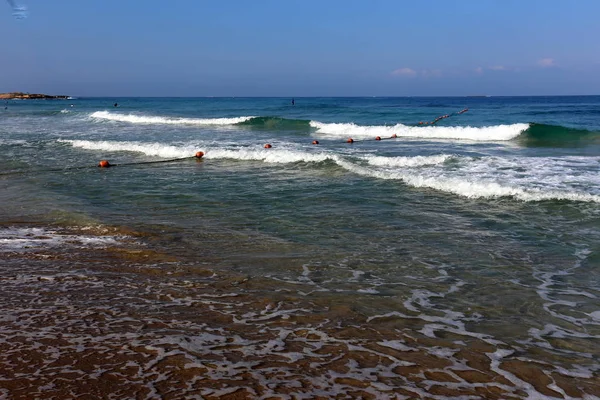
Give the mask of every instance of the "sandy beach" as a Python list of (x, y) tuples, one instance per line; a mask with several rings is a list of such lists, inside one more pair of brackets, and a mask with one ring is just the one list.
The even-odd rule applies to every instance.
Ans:
[[(278, 289), (266, 294), (269, 283), (257, 276), (236, 275), (205, 265), (185, 264), (173, 257), (152, 251), (134, 244), (143, 234), (111, 230), (76, 232), (62, 229), (59, 234), (75, 244), (85, 238), (123, 237), (118, 245), (65, 252), (48, 249), (6, 254), (2, 266), (0, 367), (0, 393), (11, 399), (123, 398), (204, 399), (355, 398), (375, 399), (426, 398), (473, 396), (486, 399), (527, 398), (527, 387), (550, 397), (581, 398), (584, 393), (598, 393), (598, 378), (579, 376), (576, 382), (549, 370), (547, 365), (518, 356), (503, 358), (513, 350), (498, 348), (490, 337), (465, 336), (462, 332), (423, 332), (417, 322), (388, 315), (366, 318), (357, 306), (361, 299), (332, 301), (331, 296), (298, 297), (292, 285), (281, 284)], [(42, 242), (48, 238), (31, 235)]]

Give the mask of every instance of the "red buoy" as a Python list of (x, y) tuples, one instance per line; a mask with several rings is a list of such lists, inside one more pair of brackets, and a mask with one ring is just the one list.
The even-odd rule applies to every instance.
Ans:
[(348, 138), (347, 141), (347, 143), (352, 143), (355, 141), (351, 138)]
[(199, 159), (203, 157), (204, 155), (205, 154), (201, 151), (199, 151), (195, 154), (195, 158), (198, 158)]
[(379, 141), (380, 139), (381, 141), (381, 137), (380, 136), (376, 136), (375, 140)]
[(319, 143), (319, 141), (317, 140), (315, 140), (311, 143), (314, 145), (318, 145)]
[(264, 145), (264, 148), (272, 148), (272, 145), (268, 143)]
[(106, 160), (101, 160), (98, 165), (98, 167), (105, 168), (107, 168), (111, 166), (109, 162)]

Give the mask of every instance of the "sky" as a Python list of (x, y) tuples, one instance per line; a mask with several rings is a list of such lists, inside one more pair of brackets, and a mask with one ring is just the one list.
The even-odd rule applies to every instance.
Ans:
[[(411, 0), (53, 0), (0, 0), (0, 92), (18, 91), (79, 96), (404, 96), (526, 95), (600, 95), (600, 0)], [(27, 7), (27, 18), (16, 18), (10, 3)]]

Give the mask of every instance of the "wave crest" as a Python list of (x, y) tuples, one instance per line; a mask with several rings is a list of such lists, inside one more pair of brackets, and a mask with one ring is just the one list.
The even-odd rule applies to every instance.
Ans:
[(113, 113), (106, 111), (98, 111), (91, 114), (90, 117), (96, 119), (131, 123), (136, 124), (160, 124), (183, 125), (231, 125), (240, 123), (255, 118), (251, 116), (246, 116), (230, 118), (184, 118), (174, 117), (152, 116)]
[(59, 140), (59, 142), (70, 144), (71, 146), (88, 150), (109, 151), (114, 152), (121, 151), (138, 152), (150, 156), (154, 156), (164, 158), (178, 158), (191, 157), (198, 151), (196, 147), (188, 146), (174, 146), (157, 143), (122, 142), (108, 141), (71, 140)]
[(360, 126), (353, 123), (323, 123), (316, 121), (311, 121), (310, 125), (317, 129), (317, 133), (332, 135), (343, 137), (364, 138), (373, 138), (376, 136), (386, 137), (395, 134), (399, 137), (434, 139), (450, 139), (454, 140), (458, 139), (478, 141), (506, 141), (514, 139), (529, 128), (530, 124), (522, 123), (481, 127), (459, 126), (454, 127), (424, 126), (416, 127), (399, 124), (392, 126)]
[(371, 165), (381, 167), (416, 167), (442, 164), (453, 157), (452, 155), (444, 154), (439, 155), (425, 156), (416, 156), (408, 157), (404, 156), (396, 157), (372, 156), (366, 157), (367, 162)]
[[(383, 160), (375, 162), (385, 168), (372, 168), (354, 163), (348, 160), (340, 159), (336, 161), (338, 165), (347, 170), (358, 175), (387, 180), (400, 180), (410, 187), (431, 189), (473, 199), (510, 198), (526, 202), (537, 201), (562, 200), (600, 203), (600, 195), (592, 193), (581, 192), (571, 185), (560, 185), (552, 187), (540, 186), (535, 188), (536, 180), (540, 177), (531, 176), (525, 181), (516, 180), (506, 176), (503, 177), (504, 182), (495, 180), (482, 171), (469, 173), (468, 171), (454, 175), (439, 169), (439, 164), (427, 164), (403, 160), (396, 161), (392, 158), (388, 163)], [(460, 157), (460, 162), (469, 164), (475, 160), (469, 157)], [(425, 170), (418, 170), (410, 167), (428, 166)], [(486, 159), (482, 161), (486, 164), (494, 163), (493, 159)], [(422, 157), (433, 161), (438, 156)], [(406, 168), (389, 168), (397, 165)]]
[(125, 151), (141, 153), (148, 156), (152, 156), (164, 158), (183, 158), (193, 156), (198, 149), (202, 150), (205, 153), (204, 158), (209, 159), (226, 159), (250, 161), (262, 161), (267, 163), (280, 164), (303, 162), (322, 162), (328, 160), (336, 160), (338, 156), (327, 153), (311, 153), (299, 150), (285, 149), (241, 148), (234, 149), (216, 148), (207, 149), (200, 147), (191, 145), (181, 146), (175, 146), (158, 143), (145, 143), (133, 142), (74, 140), (59, 140), (59, 142), (70, 144), (71, 146), (88, 150), (92, 150), (116, 152)]
[[(522, 201), (537, 201), (562, 200), (600, 203), (600, 192), (593, 189), (582, 191), (582, 182), (598, 182), (594, 170), (579, 172), (581, 164), (593, 164), (599, 161), (597, 157), (572, 157), (554, 158), (532, 157), (521, 159), (494, 157), (476, 157), (445, 154), (387, 157), (374, 154), (346, 155), (326, 151), (295, 148), (289, 145), (275, 149), (265, 149), (257, 146), (247, 147), (220, 147), (216, 145), (200, 146), (191, 143), (176, 146), (157, 143), (123, 142), (115, 141), (59, 140), (72, 146), (90, 150), (116, 152), (122, 151), (137, 152), (149, 156), (165, 158), (189, 158), (199, 150), (203, 150), (206, 159), (223, 160), (256, 161), (271, 164), (311, 163), (316, 164), (329, 161), (352, 173), (378, 179), (403, 181), (406, 185), (416, 188), (431, 189), (468, 198), (511, 198)], [(445, 166), (451, 160), (452, 168)]]
[(254, 149), (216, 149), (209, 152), (205, 155), (206, 158), (262, 161), (268, 163), (280, 164), (302, 162), (310, 162), (317, 163), (329, 160), (336, 160), (340, 157), (327, 153), (309, 153), (304, 151), (281, 149), (274, 150)]

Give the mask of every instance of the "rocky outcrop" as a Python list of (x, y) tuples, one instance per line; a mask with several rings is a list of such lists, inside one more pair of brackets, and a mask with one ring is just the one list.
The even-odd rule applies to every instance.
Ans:
[(0, 99), (67, 99), (71, 96), (61, 95), (57, 95), (35, 94), (19, 92), (12, 92), (10, 93), (0, 93)]

